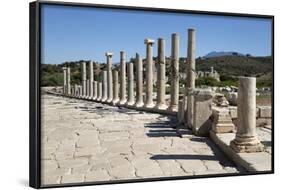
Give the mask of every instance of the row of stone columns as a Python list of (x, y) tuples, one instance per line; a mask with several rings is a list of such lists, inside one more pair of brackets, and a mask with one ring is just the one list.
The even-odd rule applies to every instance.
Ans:
[[(158, 110), (166, 110), (176, 112), (178, 108), (179, 94), (179, 34), (172, 34), (171, 59), (171, 90), (170, 88), (171, 95), (169, 107), (166, 105), (165, 96), (166, 92), (165, 77), (165, 40), (161, 38), (158, 39), (158, 55), (157, 60), (158, 64), (157, 81), (157, 96), (156, 105), (154, 105), (153, 98), (153, 48), (154, 40), (145, 38), (144, 42), (146, 45), (146, 80), (143, 82), (143, 64), (142, 59), (138, 53), (135, 58), (136, 70), (136, 87), (135, 85), (136, 98), (134, 95), (134, 66), (131, 61), (126, 65), (125, 51), (120, 51), (120, 71), (112, 70), (112, 59), (113, 53), (107, 52), (106, 54), (107, 65), (106, 70), (102, 71), (102, 82), (94, 81), (94, 71), (93, 62), (89, 62), (89, 79), (87, 79), (86, 68), (86, 62), (81, 63), (82, 86), (75, 85), (73, 94), (77, 97), (99, 101), (108, 103), (139, 108), (155, 108)], [(239, 79), (238, 101), (238, 126), (235, 139), (229, 144), (236, 152), (253, 152), (262, 150), (262, 146), (257, 137), (256, 130), (256, 82), (255, 78), (247, 77), (243, 77)], [(186, 92), (185, 96), (187, 104), (186, 115), (187, 125), (191, 128), (194, 124), (194, 104), (195, 78), (196, 74), (195, 65), (195, 29), (188, 29), (187, 68)], [(63, 74), (64, 78), (63, 89), (63, 94), (71, 94), (70, 79), (70, 67), (63, 67)], [(143, 85), (145, 81), (145, 101), (143, 97)], [(120, 86), (119, 83), (119, 74), (120, 76)], [(126, 73), (126, 66), (127, 67), (127, 76)]]

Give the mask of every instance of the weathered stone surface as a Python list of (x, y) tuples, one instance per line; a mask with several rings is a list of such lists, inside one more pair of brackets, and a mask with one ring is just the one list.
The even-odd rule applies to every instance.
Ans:
[(267, 118), (271, 118), (271, 106), (261, 106), (259, 107), (260, 113), (260, 117), (261, 117), (264, 118), (262, 117)]
[[(196, 137), (190, 133), (189, 138), (180, 138), (172, 127), (177, 122), (175, 117), (153, 113), (148, 113), (96, 103), (80, 100), (76, 100), (48, 95), (43, 95), (42, 98), (42, 156), (42, 170), (44, 173), (42, 180), (43, 184), (53, 184), (104, 181), (122, 179), (120, 180), (130, 179), (156, 177), (179, 176), (186, 176), (198, 173), (205, 175), (220, 167), (218, 165), (234, 168), (236, 167), (218, 155), (219, 150), (214, 149), (206, 137)], [(232, 170), (220, 169), (217, 173), (223, 173), (232, 172)], [(190, 159), (194, 160), (197, 166), (190, 166)], [(208, 164), (204, 162), (211, 158), (214, 163)]]

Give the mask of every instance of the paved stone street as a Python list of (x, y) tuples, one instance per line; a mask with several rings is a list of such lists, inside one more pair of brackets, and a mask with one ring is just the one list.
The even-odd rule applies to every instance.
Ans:
[(189, 138), (182, 138), (178, 137), (175, 130), (171, 126), (177, 122), (175, 117), (156, 114), (148, 113), (110, 106), (98, 103), (43, 94), (42, 97), (42, 184), (53, 184), (103, 181), (125, 179), (132, 179), (177, 176), (186, 176), (207, 174), (230, 173), (243, 172), (224, 156), (216, 146), (207, 138), (192, 136)]

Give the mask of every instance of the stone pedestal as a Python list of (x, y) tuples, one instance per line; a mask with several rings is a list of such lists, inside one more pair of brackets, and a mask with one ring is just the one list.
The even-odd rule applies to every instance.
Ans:
[(154, 40), (149, 39), (145, 39), (144, 43), (146, 44), (146, 94), (145, 105), (143, 105), (147, 108), (152, 108), (154, 107), (153, 98), (153, 49), (152, 47), (154, 43)]
[(126, 98), (126, 64), (125, 53), (124, 51), (120, 51), (120, 67), (121, 65), (120, 70), (120, 100), (119, 104), (122, 105), (126, 104), (127, 99)]
[(107, 86), (107, 71), (103, 71), (102, 74), (102, 96), (101, 101), (104, 102), (107, 100), (107, 94), (108, 96), (107, 89), (108, 89)]
[(235, 127), (233, 123), (229, 113), (229, 109), (226, 107), (213, 107), (212, 111), (213, 121), (212, 127), (212, 131), (216, 133), (229, 133), (234, 132), (235, 128)]
[(179, 92), (179, 35), (175, 33), (173, 35), (172, 33), (172, 38), (171, 57), (171, 76), (170, 74), (171, 80), (171, 89), (170, 87), (171, 98), (169, 108), (169, 110), (173, 111), (177, 111), (178, 110)]
[(97, 99), (98, 83), (99, 82), (95, 81), (93, 83), (93, 95), (92, 99), (95, 100)]
[(237, 131), (235, 139), (231, 141), (230, 145), (233, 150), (237, 152), (258, 152), (263, 151), (263, 147), (258, 138), (256, 131), (256, 78), (252, 77), (239, 77), (238, 100), (238, 112)]
[(192, 117), (191, 127), (194, 134), (201, 136), (206, 136), (208, 135), (210, 130), (211, 130), (212, 124), (211, 118), (212, 112), (212, 99), (214, 94), (213, 93), (210, 89), (196, 89), (192, 92), (193, 100), (193, 113), (191, 113)]
[(126, 105), (129, 106), (130, 106), (134, 105), (135, 101), (134, 100), (134, 79), (133, 64), (131, 61), (129, 64), (128, 62), (128, 97)]
[(118, 76), (118, 72), (119, 71), (115, 70), (113, 72), (113, 97), (112, 104), (114, 105), (118, 103), (119, 101), (119, 89)]
[(136, 100), (135, 107), (143, 107), (144, 103), (143, 102), (143, 65), (141, 57), (140, 58), (139, 54), (136, 54), (136, 68), (137, 72), (136, 70), (137, 75), (136, 84)]
[(89, 81), (89, 98), (92, 99), (93, 97), (93, 89), (94, 75), (94, 70), (93, 63), (91, 60), (89, 63), (89, 78), (90, 76)]
[(166, 82), (165, 73), (165, 65), (166, 67), (165, 60), (165, 40), (161, 38), (159, 38), (158, 41), (158, 62), (157, 81), (157, 98), (156, 109), (166, 110), (167, 108), (166, 102), (165, 99), (166, 85), (165, 87)]
[(108, 52), (105, 54), (107, 58), (107, 98), (106, 102), (109, 103), (111, 103), (113, 98), (113, 87), (112, 72), (112, 59), (113, 53)]
[(82, 97), (85, 97), (86, 95), (86, 62), (82, 62), (81, 65), (82, 69), (81, 67), (82, 81)]

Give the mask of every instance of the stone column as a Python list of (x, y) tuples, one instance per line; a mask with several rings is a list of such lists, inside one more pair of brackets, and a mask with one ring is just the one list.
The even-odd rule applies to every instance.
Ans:
[(156, 109), (166, 110), (167, 108), (167, 106), (165, 100), (166, 85), (165, 70), (165, 40), (161, 38), (159, 38), (158, 41), (158, 61), (157, 80), (157, 100)]
[(102, 82), (98, 82), (97, 96), (96, 100), (99, 101), (101, 101), (102, 97)]
[(179, 92), (179, 35), (175, 33), (173, 34), (172, 35), (171, 56), (171, 85), (170, 89), (171, 97), (169, 108), (170, 111), (176, 111), (178, 110)]
[(62, 67), (63, 73), (63, 94), (66, 94), (67, 90), (66, 91), (67, 81), (67, 68), (66, 67)]
[(146, 44), (146, 94), (145, 107), (148, 108), (152, 108), (154, 107), (153, 98), (153, 51), (152, 47), (154, 43), (154, 40), (150, 39), (145, 39), (144, 43)]
[(93, 83), (93, 95), (92, 99), (95, 100), (96, 100), (98, 95), (97, 96), (98, 87), (98, 83), (99, 82), (95, 81)]
[(210, 67), (210, 71), (212, 75), (214, 72), (214, 68), (212, 67)]
[(71, 78), (70, 67), (67, 67), (67, 94), (70, 95), (71, 93), (71, 87), (70, 82), (71, 84)]
[(119, 104), (122, 105), (124, 105), (125, 104), (127, 100), (126, 99), (126, 64), (125, 53), (124, 51), (120, 51), (120, 79), (121, 79), (120, 82), (120, 100)]
[(187, 88), (194, 89), (195, 87), (196, 72), (195, 67), (195, 30), (193, 29), (188, 29), (188, 44), (187, 61)]
[(82, 62), (81, 65), (82, 69), (81, 67), (82, 72), (81, 70), (82, 78), (82, 98), (86, 96), (86, 62)]
[(90, 83), (89, 81), (91, 80), (87, 79), (86, 82), (86, 96), (87, 100), (89, 97)]
[(89, 63), (89, 78), (90, 76), (89, 81), (89, 98), (92, 99), (93, 95), (93, 88), (94, 76), (94, 72), (93, 63), (91, 60)]
[(237, 130), (235, 139), (231, 141), (230, 146), (233, 149), (237, 152), (258, 152), (263, 151), (263, 147), (260, 142), (256, 133), (256, 78), (252, 77), (239, 77), (238, 100), (238, 106), (237, 110), (238, 114), (237, 121)]
[(119, 91), (118, 76), (118, 72), (119, 71), (115, 70), (113, 72), (113, 99), (112, 101), (113, 105), (114, 105), (119, 102)]
[(112, 103), (113, 95), (113, 87), (112, 72), (112, 59), (113, 53), (108, 52), (105, 54), (107, 58), (107, 91), (108, 95), (107, 93), (107, 98), (106, 102), (110, 103), (111, 101)]
[(134, 100), (134, 76), (133, 67), (134, 67), (132, 62), (129, 62), (128, 65), (128, 89), (127, 87), (128, 91), (128, 98), (127, 103), (126, 105), (130, 106), (134, 105), (135, 101)]
[(188, 29), (188, 40), (187, 59), (187, 78), (186, 85), (187, 105), (187, 125), (189, 128), (193, 128), (194, 114), (194, 95), (192, 95), (193, 91), (195, 88), (195, 80), (196, 76), (195, 63), (195, 30), (193, 29)]
[(108, 96), (107, 89), (108, 89), (107, 86), (107, 71), (103, 71), (102, 74), (102, 97), (101, 101), (104, 102), (107, 100), (107, 94)]
[(137, 71), (136, 88), (136, 102), (135, 107), (142, 107), (144, 105), (143, 100), (143, 65), (141, 57), (140, 58), (139, 54), (136, 54), (136, 67)]

